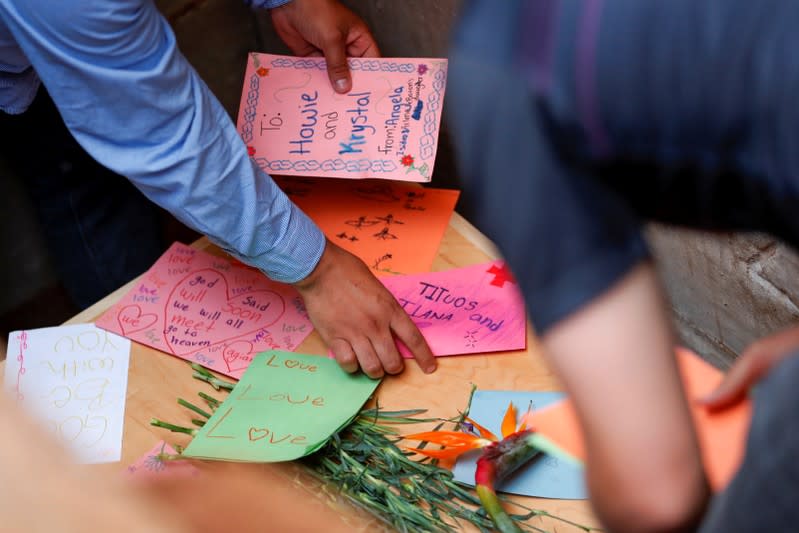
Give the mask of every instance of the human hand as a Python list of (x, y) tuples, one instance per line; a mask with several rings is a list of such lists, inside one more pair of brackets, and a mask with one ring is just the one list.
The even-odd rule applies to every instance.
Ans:
[(361, 260), (327, 240), (325, 250), (316, 268), (308, 277), (294, 285), (302, 296), (313, 324), (333, 353), (340, 366), (347, 372), (356, 372), (359, 367), (370, 377), (379, 379), (384, 373), (397, 374), (403, 370), (404, 364), (395, 342), (394, 336), (406, 345), (424, 372), (431, 373), (436, 369), (436, 361), (419, 330), (392, 295), (375, 277)]
[(709, 395), (699, 401), (711, 410), (721, 410), (736, 403), (747, 394), (750, 388), (754, 385), (775, 366), (779, 364), (782, 360), (794, 354), (794, 350), (799, 347), (799, 325), (760, 339), (750, 345), (735, 362), (720, 385)]
[(335, 91), (339, 93), (347, 93), (353, 87), (346, 57), (379, 57), (380, 53), (373, 37), (363, 20), (336, 0), (294, 0), (271, 10), (272, 21), (278, 35), (291, 50), (297, 56), (325, 56), (329, 79)]

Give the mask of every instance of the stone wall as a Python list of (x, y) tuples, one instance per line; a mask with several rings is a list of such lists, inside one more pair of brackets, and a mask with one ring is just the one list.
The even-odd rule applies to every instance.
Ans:
[(685, 343), (719, 366), (726, 367), (751, 341), (799, 321), (799, 255), (784, 245), (765, 235), (710, 234), (653, 225), (647, 233), (665, 286), (671, 300), (678, 332)]

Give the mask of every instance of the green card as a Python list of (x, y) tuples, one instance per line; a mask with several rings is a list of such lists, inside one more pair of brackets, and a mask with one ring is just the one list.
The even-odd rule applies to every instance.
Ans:
[(352, 420), (380, 382), (362, 374), (352, 375), (343, 371), (333, 359), (323, 357), (272, 350), (256, 356), (226, 400), (216, 411), (184, 451), (185, 456), (199, 458), (251, 462), (274, 462), (294, 460), (316, 451), (337, 431)]

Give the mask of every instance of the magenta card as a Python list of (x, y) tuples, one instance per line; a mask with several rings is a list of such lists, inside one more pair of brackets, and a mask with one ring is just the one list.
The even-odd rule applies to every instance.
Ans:
[[(384, 277), (379, 280), (389, 289), (423, 334), (434, 355), (439, 356), (521, 350), (526, 347), (526, 314), (523, 299), (513, 276), (503, 262), (497, 261), (432, 273)], [(400, 344), (400, 349), (404, 356), (411, 357), (406, 348)]]
[(379, 178), (419, 182), (430, 182), (435, 160), (447, 74), (447, 60), (428, 58), (349, 58), (353, 87), (348, 94), (338, 94), (331, 87), (324, 58), (298, 57), (251, 53), (248, 59), (237, 124), (239, 132), (251, 156), (263, 170), (271, 174), (299, 176), (353, 178)]
[(300, 296), (293, 287), (272, 281), (255, 269), (189, 247), (175, 242), (142, 277), (132, 290), (95, 322), (97, 326), (151, 347), (235, 378), (240, 377), (257, 352), (275, 349), (291, 351), (313, 330)]
[(159, 457), (161, 454), (172, 455), (176, 455), (177, 451), (164, 441), (159, 441), (152, 449), (126, 468), (124, 472), (127, 476), (135, 478), (172, 477), (192, 477), (199, 474), (199, 470), (188, 461), (184, 460), (163, 460)]

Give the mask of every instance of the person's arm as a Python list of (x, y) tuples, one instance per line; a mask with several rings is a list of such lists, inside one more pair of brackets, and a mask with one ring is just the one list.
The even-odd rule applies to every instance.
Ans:
[(531, 85), (529, 73), (508, 65), (508, 50), (517, 45), (494, 35), (508, 21), (483, 1), (464, 14), (451, 61), (449, 105), (471, 112), (450, 115), (466, 197), (473, 209), (476, 225), (498, 244), (524, 295), (530, 318), (544, 345), (546, 357), (572, 398), (587, 438), (589, 492), (595, 511), (609, 531), (669, 531), (691, 526), (708, 497), (692, 422), (678, 380), (668, 319), (648, 258), (648, 251), (640, 230), (641, 222), (627, 201), (594, 176), (593, 169), (580, 155), (588, 151), (569, 107), (573, 80), (549, 79), (552, 95)]
[(550, 328), (542, 338), (548, 359), (573, 401), (585, 435), (587, 454), (587, 477), (594, 507), (603, 524), (613, 532), (694, 531), (709, 496), (696, 438), (676, 366), (669, 320), (653, 269), (649, 263), (641, 263), (596, 299)]
[[(139, 0), (10, 0), (3, 2), (0, 15), (44, 83), (72, 134), (97, 161), (131, 180), (150, 199), (248, 265), (256, 266), (274, 280), (295, 284), (313, 276), (316, 286), (341, 285), (344, 296), (332, 300), (328, 291), (303, 291), (313, 320), (328, 345), (342, 337), (354, 347), (357, 359), (371, 369), (376, 356), (383, 365), (370, 375), (401, 371), (403, 362), (393, 343), (392, 333), (404, 340), (426, 372), (436, 368), (432, 355), (408, 317), (397, 319), (398, 304), (366, 268), (341, 268), (352, 263), (351, 257), (326, 240), (320, 229), (249, 159), (247, 151), (228, 115), (177, 48), (173, 32), (151, 2)], [(356, 323), (350, 308), (365, 291), (382, 303), (369, 309), (367, 322)], [(318, 265), (334, 263), (340, 268), (319, 270)]]
[(3, 489), (0, 501), (1, 530), (35, 532), (52, 531), (67, 532), (96, 531), (174, 533), (187, 533), (191, 530), (186, 527), (168, 506), (136, 490), (121, 474), (77, 464), (42, 425), (22, 411), (4, 391), (0, 391), (0, 485)]
[(340, 93), (346, 93), (353, 87), (346, 57), (379, 57), (380, 53), (374, 38), (363, 20), (336, 0), (245, 0), (251, 6), (271, 9), (270, 13), (276, 32), (293, 53), (299, 56), (325, 56), (329, 78), (334, 90)]

